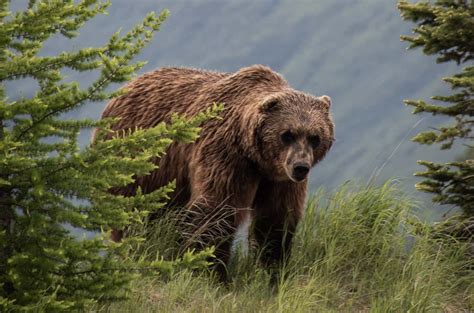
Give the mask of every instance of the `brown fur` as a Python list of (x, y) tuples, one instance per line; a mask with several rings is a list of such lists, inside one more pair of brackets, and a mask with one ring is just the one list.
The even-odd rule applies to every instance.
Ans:
[[(121, 117), (112, 129), (116, 131), (127, 129), (152, 127), (163, 121), (169, 121), (173, 112), (186, 116), (193, 116), (215, 102), (224, 103), (225, 107), (220, 119), (210, 120), (203, 125), (199, 139), (193, 144), (172, 144), (159, 162), (159, 169), (147, 176), (137, 178), (135, 185), (115, 191), (124, 195), (132, 195), (139, 184), (144, 192), (150, 192), (176, 178), (176, 188), (172, 204), (192, 211), (193, 207), (208, 213), (207, 220), (217, 215), (228, 219), (227, 225), (238, 227), (244, 215), (250, 211), (255, 220), (255, 238), (263, 245), (266, 239), (268, 244), (263, 260), (268, 263), (282, 258), (291, 241), (291, 235), (303, 213), (307, 184), (306, 176), (299, 182), (292, 176), (298, 164), (313, 166), (322, 159), (333, 143), (333, 124), (329, 111), (330, 97), (317, 97), (294, 90), (279, 74), (264, 66), (255, 65), (231, 74), (184, 68), (164, 68), (141, 76), (127, 86), (128, 93), (109, 102), (102, 117)], [(217, 251), (217, 256), (224, 261), (228, 259), (229, 239)], [(283, 132), (291, 130), (291, 142), (283, 143)], [(319, 145), (314, 149), (308, 136), (317, 136)], [(228, 214), (213, 214), (217, 210), (225, 210)], [(282, 231), (286, 226), (289, 231), (287, 236)], [(191, 221), (198, 224), (204, 221)], [(232, 230), (227, 229), (227, 233), (231, 234)]]

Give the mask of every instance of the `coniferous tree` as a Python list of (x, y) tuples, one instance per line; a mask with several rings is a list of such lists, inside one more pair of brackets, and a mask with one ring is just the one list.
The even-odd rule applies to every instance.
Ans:
[[(9, 0), (0, 1), (0, 311), (54, 311), (80, 309), (100, 300), (120, 299), (126, 295), (127, 285), (139, 270), (150, 269), (169, 271), (177, 266), (196, 267), (206, 266), (211, 251), (207, 250), (197, 254), (187, 253), (183, 258), (167, 261), (136, 262), (126, 257), (129, 246), (141, 238), (130, 238), (117, 245), (106, 238), (112, 228), (122, 229), (133, 222), (142, 220), (149, 212), (161, 208), (173, 187), (172, 183), (149, 194), (141, 194), (140, 189), (134, 197), (113, 196), (107, 190), (132, 183), (134, 175), (146, 175), (157, 167), (151, 160), (163, 154), (167, 146), (174, 140), (190, 142), (196, 138), (201, 121), (215, 116), (220, 107), (216, 106), (189, 120), (175, 116), (171, 125), (160, 124), (152, 129), (135, 131), (128, 136), (102, 141), (81, 150), (77, 141), (79, 130), (98, 126), (103, 134), (112, 121), (101, 121), (65, 119), (61, 115), (87, 103), (107, 100), (125, 91), (107, 92), (109, 84), (127, 81), (144, 63), (131, 61), (150, 40), (166, 17), (167, 11), (157, 15), (151, 13), (139, 24), (126, 34), (115, 33), (103, 47), (86, 48), (53, 56), (39, 56), (45, 41), (57, 34), (70, 38), (74, 37), (81, 26), (96, 15), (104, 13), (110, 2), (102, 0), (30, 0), (26, 9), (12, 14), (9, 10)], [(38, 84), (33, 96), (9, 99), (7, 86), (23, 78), (34, 79)], [(75, 82), (65, 82), (62, 73), (64, 69), (79, 71), (98, 71), (99, 77), (91, 85), (84, 87)], [(94, 231), (97, 236), (79, 238), (71, 233), (71, 229)]]
[[(417, 26), (413, 29), (414, 36), (401, 36), (402, 40), (410, 43), (409, 49), (421, 47), (426, 55), (437, 55), (437, 63), (454, 62), (467, 65), (461, 72), (443, 79), (453, 88), (454, 93), (446, 96), (435, 96), (431, 98), (444, 104), (431, 104), (421, 100), (405, 100), (406, 104), (414, 107), (414, 115), (424, 112), (453, 118), (453, 123), (433, 130), (423, 132), (412, 138), (417, 143), (430, 145), (434, 143), (441, 143), (441, 149), (450, 149), (455, 143), (465, 145), (468, 150), (465, 155), (471, 155), (474, 148), (472, 128), (474, 121), (474, 67), (472, 63), (474, 59), (474, 2), (469, 0), (437, 0), (432, 2), (409, 3), (405, 1), (399, 1), (398, 7), (404, 20), (415, 22)], [(463, 209), (464, 217), (472, 220), (474, 216), (474, 159), (465, 158), (442, 164), (429, 161), (418, 161), (427, 168), (423, 171), (414, 174), (426, 179), (416, 185), (417, 189), (435, 194), (433, 201), (445, 204), (451, 204)]]

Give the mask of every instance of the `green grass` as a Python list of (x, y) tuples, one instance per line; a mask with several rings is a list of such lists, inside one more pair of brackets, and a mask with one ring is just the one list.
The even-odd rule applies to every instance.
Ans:
[[(228, 284), (218, 283), (210, 272), (182, 270), (165, 277), (146, 275), (135, 281), (129, 301), (95, 307), (93, 311), (114, 312), (379, 312), (457, 312), (474, 310), (474, 261), (466, 257), (469, 246), (448, 237), (433, 232), (432, 228), (417, 219), (411, 212), (415, 206), (390, 184), (378, 188), (345, 186), (331, 195), (321, 191), (309, 200), (305, 216), (298, 228), (291, 256), (285, 267), (281, 269), (277, 281), (272, 283), (272, 272), (258, 265), (258, 249), (253, 248), (253, 256), (244, 262), (245, 266), (234, 270), (234, 281)], [(153, 239), (146, 242), (134, 255), (147, 258), (174, 257), (179, 253), (180, 247), (176, 245), (177, 233), (172, 218), (165, 218), (158, 222), (151, 235)]]

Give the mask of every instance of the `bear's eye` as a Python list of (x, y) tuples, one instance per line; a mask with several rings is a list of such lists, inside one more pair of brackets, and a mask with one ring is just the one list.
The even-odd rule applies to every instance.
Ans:
[(294, 142), (295, 142), (296, 138), (294, 134), (290, 131), (286, 131), (281, 135), (281, 139), (284, 144), (290, 144)]
[(319, 136), (317, 135), (313, 135), (315, 136), (310, 136), (308, 137), (308, 141), (311, 146), (313, 149), (317, 148), (320, 144), (321, 141)]

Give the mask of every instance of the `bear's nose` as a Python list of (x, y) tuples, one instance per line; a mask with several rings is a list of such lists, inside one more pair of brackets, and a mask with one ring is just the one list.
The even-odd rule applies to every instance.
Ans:
[(308, 163), (298, 162), (297, 164), (296, 162), (293, 168), (293, 178), (294, 178), (298, 181), (302, 181), (306, 176), (310, 170), (310, 166)]

